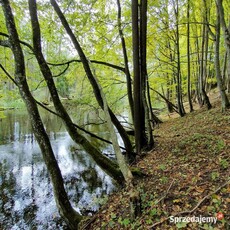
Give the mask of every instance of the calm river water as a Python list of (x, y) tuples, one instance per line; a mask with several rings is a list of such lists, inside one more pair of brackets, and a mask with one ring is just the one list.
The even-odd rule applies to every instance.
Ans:
[[(0, 121), (0, 218), (0, 229), (21, 229), (42, 229), (65, 229), (65, 225), (60, 218), (54, 201), (51, 183), (38, 145), (31, 131), (30, 125), (26, 111), (12, 111), (5, 112), (6, 117)], [(65, 182), (66, 189), (72, 204), (76, 209), (81, 212), (97, 210), (101, 199), (104, 195), (111, 193), (115, 188), (110, 177), (103, 172), (84, 151), (79, 148), (70, 138), (59, 119), (49, 114), (43, 114), (42, 117), (54, 151), (63, 175)], [(105, 135), (97, 126), (93, 131), (102, 136)], [(104, 146), (99, 146), (106, 152), (110, 152), (112, 147)]]

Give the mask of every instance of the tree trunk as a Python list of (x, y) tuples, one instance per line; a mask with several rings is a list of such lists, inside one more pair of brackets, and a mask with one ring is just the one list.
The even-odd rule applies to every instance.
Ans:
[(198, 31), (195, 32), (197, 32), (196, 37), (195, 45), (197, 54), (196, 59), (196, 70), (195, 68), (194, 72), (196, 75), (196, 95), (197, 101), (200, 106), (202, 106), (203, 103), (202, 96), (200, 81), (201, 62), (199, 42), (199, 38)]
[(138, 0), (132, 0), (132, 29), (133, 57), (133, 61), (134, 89), (134, 118), (135, 138), (136, 150), (137, 154), (141, 154), (142, 144), (142, 118), (143, 114), (142, 111), (142, 107), (141, 92), (142, 94), (140, 71), (140, 65), (139, 58), (140, 60), (139, 45), (139, 24), (138, 19), (139, 21), (138, 10)]
[(205, 10), (205, 14), (203, 18), (204, 23), (203, 24), (202, 44), (201, 50), (200, 71), (200, 87), (202, 98), (202, 102), (201, 107), (204, 103), (206, 105), (208, 110), (212, 108), (212, 106), (206, 92), (205, 87), (206, 82), (207, 64), (207, 59), (208, 43), (209, 39), (208, 37), (209, 33), (208, 20), (208, 12), (206, 4), (206, 0), (204, 0)]
[(225, 45), (226, 48), (228, 61), (227, 62), (227, 75), (228, 73), (226, 85), (228, 92), (230, 92), (230, 21), (228, 28), (225, 19), (225, 15), (223, 6), (222, 1), (223, 0), (217, 0), (216, 3), (216, 5), (218, 9), (218, 13), (220, 17), (220, 21), (222, 29), (224, 33), (224, 37)]
[(187, 75), (188, 73), (187, 80), (188, 81), (187, 84), (188, 101), (189, 102), (190, 112), (193, 112), (193, 106), (191, 96), (191, 70), (190, 66), (191, 68), (190, 57), (190, 0), (187, 0), (187, 54), (188, 64), (187, 69), (188, 67), (187, 72), (188, 70)]
[[(163, 97), (167, 99), (168, 100), (165, 100), (167, 107), (169, 113), (172, 113), (174, 110), (171, 103), (167, 103), (172, 100), (172, 90), (173, 80), (173, 76), (170, 77), (168, 71), (166, 74), (167, 83), (167, 87), (166, 96), (164, 95), (162, 95)], [(167, 39), (166, 44), (167, 50), (167, 54), (169, 61), (173, 66), (174, 63), (174, 59), (171, 47), (170, 41), (169, 37), (170, 38), (169, 30), (167, 30)], [(170, 28), (169, 21), (169, 5), (168, 0), (166, 2), (166, 27), (169, 28)], [(170, 65), (168, 65), (168, 68), (170, 68)], [(173, 73), (172, 75), (174, 75), (174, 70)]]
[(212, 108), (212, 106), (210, 102), (209, 98), (206, 92), (206, 87), (207, 71), (207, 64), (208, 48), (208, 42), (209, 40), (207, 26), (203, 29), (205, 29), (204, 36), (205, 36), (204, 39), (203, 59), (202, 62), (203, 60), (203, 64), (202, 81), (202, 91), (204, 103), (207, 107), (208, 110)]
[(121, 25), (121, 9), (120, 0), (117, 0), (118, 12), (118, 26), (119, 34), (121, 41), (122, 48), (124, 61), (125, 66), (125, 70), (127, 86), (127, 91), (129, 103), (130, 108), (132, 117), (132, 120), (134, 120), (134, 105), (132, 91), (132, 82), (131, 75), (130, 73), (128, 63), (129, 65), (127, 51), (124, 36)]
[(52, 182), (55, 200), (59, 211), (61, 216), (64, 218), (70, 229), (77, 229), (78, 225), (82, 218), (80, 214), (74, 210), (69, 201), (66, 191), (65, 191), (63, 179), (57, 162), (54, 155), (48, 136), (46, 132), (43, 124), (35, 101), (29, 89), (26, 79), (25, 66), (23, 53), (20, 44), (18, 35), (15, 24), (14, 19), (10, 5), (8, 0), (3, 0), (5, 1), (1, 1), (6, 21), (7, 28), (9, 35), (9, 39), (14, 57), (15, 65), (15, 80), (19, 89), (21, 96), (25, 103), (29, 114), (32, 127), (34, 133), (39, 145), (42, 152), (43, 158), (46, 164)]
[(127, 184), (131, 184), (132, 182), (133, 176), (127, 164), (126, 163), (125, 158), (122, 154), (117, 138), (115, 130), (111, 119), (107, 103), (104, 93), (97, 79), (95, 74), (94, 73), (94, 77), (100, 91), (100, 94), (102, 97), (104, 107), (104, 111), (106, 119), (109, 132), (112, 140), (113, 146), (116, 156), (117, 161), (120, 169), (124, 177)]
[(179, 28), (179, 11), (178, 0), (176, 0), (176, 4), (174, 5), (174, 9), (176, 20), (176, 35), (175, 33), (176, 38), (175, 43), (176, 47), (177, 59), (177, 70), (176, 74), (177, 84), (176, 88), (177, 96), (178, 110), (181, 117), (183, 117), (185, 114), (184, 106), (183, 105), (182, 88), (181, 68), (180, 57), (180, 45)]
[[(164, 100), (165, 100), (166, 104), (172, 108), (172, 113), (174, 111), (179, 114), (178, 109), (179, 108), (175, 105), (164, 96), (164, 95), (157, 91), (152, 88), (150, 88), (151, 90), (155, 92)], [(163, 121), (159, 122), (159, 123), (163, 123), (161, 122)]]
[(225, 91), (226, 89), (223, 84), (223, 80), (221, 76), (220, 59), (220, 53), (219, 55), (220, 47), (220, 16), (219, 12), (220, 12), (218, 9), (218, 5), (216, 5), (217, 10), (216, 15), (217, 15), (216, 24), (216, 32), (215, 49), (215, 61), (216, 77), (219, 90), (221, 98), (222, 106), (222, 111), (224, 111), (229, 108), (230, 108), (230, 103), (227, 96)]
[(142, 97), (145, 119), (145, 121), (142, 126), (145, 130), (145, 126), (146, 126), (147, 136), (145, 142), (146, 143), (143, 143), (145, 150), (149, 150), (153, 148), (154, 144), (150, 119), (150, 110), (149, 106), (147, 102), (147, 86), (148, 88), (147, 81), (148, 76), (147, 73), (147, 66), (146, 53), (147, 47), (146, 49), (147, 35), (147, 0), (142, 0), (141, 3), (140, 8), (141, 6), (140, 13), (140, 47), (141, 75), (142, 93), (141, 97)]

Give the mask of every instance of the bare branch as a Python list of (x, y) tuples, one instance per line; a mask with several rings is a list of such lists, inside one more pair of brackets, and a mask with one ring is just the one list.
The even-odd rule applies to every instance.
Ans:
[[(92, 63), (103, 65), (119, 70), (123, 72), (125, 72), (125, 68), (118, 66), (114, 64), (102, 61), (94, 60), (90, 60), (91, 64)], [(47, 64), (49, 65), (56, 66), (68, 65), (74, 62), (75, 62), (79, 63), (83, 61), (76, 59), (71, 60), (66, 62), (60, 63), (52, 63), (48, 62)]]
[(7, 40), (0, 40), (0, 46), (7, 47), (7, 48), (11, 48), (11, 45), (9, 41)]
[[(29, 43), (19, 40), (20, 43), (26, 46), (31, 50), (33, 51), (33, 48)], [(5, 33), (1, 32), (0, 31), (0, 35), (5, 37), (9, 38), (9, 35)]]

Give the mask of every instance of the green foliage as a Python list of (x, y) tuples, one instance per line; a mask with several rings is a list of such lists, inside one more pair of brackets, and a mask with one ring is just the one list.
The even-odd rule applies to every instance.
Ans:
[(150, 216), (155, 216), (159, 213), (158, 212), (156, 208), (152, 208), (154, 209), (150, 210), (150, 214), (149, 212)]
[(187, 224), (189, 223), (185, 222), (178, 222), (176, 225), (177, 228), (180, 229), (187, 227)]
[[(79, 2), (71, 1), (61, 1), (59, 4), (64, 13), (67, 20), (86, 54), (87, 58), (92, 59), (109, 62), (124, 67), (121, 43), (119, 37), (117, 25), (117, 9), (116, 2), (102, 0), (96, 1), (88, 0)], [(167, 90), (171, 90), (171, 101), (175, 99), (175, 89), (176, 85), (175, 78), (177, 57), (175, 51), (176, 44), (175, 39), (175, 15), (173, 7), (168, 1), (152, 1), (148, 3), (148, 38), (147, 57), (149, 80), (150, 86), (165, 94)], [(42, 36), (42, 48), (47, 61), (54, 63), (61, 63), (73, 59), (79, 59), (72, 44), (69, 40), (63, 27), (58, 21), (58, 17), (49, 3), (45, 1), (38, 1), (38, 13)], [(98, 64), (93, 64), (97, 75), (106, 94), (107, 100), (115, 112), (119, 113), (123, 110), (128, 110), (126, 82), (124, 73)], [(92, 89), (85, 77), (85, 73), (81, 64), (72, 62), (68, 69), (57, 81), (57, 87), (62, 97), (69, 96), (77, 98), (83, 98), (83, 100), (92, 99)], [(179, 3), (179, 11), (178, 18), (179, 22), (180, 50), (181, 61), (182, 91), (186, 96), (187, 88), (187, 56), (186, 35), (187, 27), (186, 4)], [(199, 49), (201, 49), (202, 39), (202, 23), (191, 23), (190, 38), (191, 57), (192, 69), (191, 88), (195, 90), (200, 67), (198, 60)], [(12, 1), (12, 5), (14, 12), (19, 33), (20, 39), (32, 44), (31, 28), (27, 1), (21, 0), (19, 5), (18, 1)], [(125, 40), (129, 62), (131, 63), (132, 59), (132, 32), (130, 2), (124, 0), (121, 4), (122, 9), (121, 22)], [(45, 87), (44, 83), (39, 85), (42, 79), (39, 69), (31, 52), (23, 45), (24, 52), (27, 62), (28, 81), (32, 89)], [(190, 13), (192, 22), (202, 22), (204, 13), (204, 4), (199, 2), (190, 2), (191, 11)], [(208, 73), (207, 80), (208, 85), (216, 82), (214, 74), (215, 69), (212, 55), (210, 54), (207, 64)], [(5, 63), (6, 69), (11, 69), (12, 59), (10, 50), (4, 47), (4, 52), (0, 53), (1, 63)], [(215, 24), (215, 4), (208, 4), (210, 12), (210, 23)], [(1, 9), (0, 14), (0, 32), (6, 32), (4, 17)], [(61, 66), (50, 66), (55, 75), (61, 72), (65, 69), (66, 65)], [(151, 92), (152, 99), (155, 104), (160, 100)], [(213, 44), (211, 41), (208, 48), (209, 53), (212, 53)], [(226, 51), (222, 39), (221, 55)], [(224, 7), (226, 11), (230, 8), (228, 3), (224, 2)], [(130, 63), (130, 69), (132, 74), (132, 66)], [(82, 88), (84, 92), (82, 96)]]
[(119, 223), (123, 226), (126, 227), (131, 223), (130, 219), (126, 218), (122, 219), (123, 218), (119, 217), (118, 222)]
[(171, 151), (175, 154), (179, 154), (182, 153), (184, 149), (188, 150), (192, 153), (197, 154), (205, 153), (214, 154), (214, 155), (224, 150), (226, 146), (225, 142), (221, 139), (220, 139), (215, 136), (207, 134), (194, 133), (193, 135), (187, 138), (184, 138), (178, 146)]
[(160, 166), (159, 164), (159, 170), (160, 168), (163, 172), (166, 168), (166, 165), (165, 164), (161, 164)]
[(214, 230), (216, 228), (214, 228), (209, 224), (204, 224), (202, 228), (206, 230)]
[(69, 92), (70, 94), (69, 89), (69, 87), (68, 82), (65, 76), (63, 77), (61, 77), (57, 79), (57, 83), (56, 85), (59, 92), (62, 97), (69, 97)]
[(1, 121), (4, 117), (5, 119), (5, 115), (3, 111), (2, 112), (0, 107), (0, 119)]
[(211, 175), (211, 179), (214, 181), (218, 180), (219, 176), (219, 173), (217, 172), (212, 172)]
[(161, 182), (166, 184), (167, 182), (168, 184), (168, 179), (169, 181), (168, 177), (164, 176), (160, 178), (160, 180)]
[(229, 168), (229, 163), (227, 159), (220, 159), (220, 166), (222, 169), (226, 169)]

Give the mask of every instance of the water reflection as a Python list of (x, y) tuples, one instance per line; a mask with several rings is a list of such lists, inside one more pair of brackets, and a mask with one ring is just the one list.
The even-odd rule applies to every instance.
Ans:
[[(0, 194), (1, 198), (0, 203), (0, 229), (64, 229), (65, 225), (61, 221), (54, 201), (51, 183), (37, 143), (31, 131), (28, 119), (26, 113), (13, 111), (6, 114), (7, 118), (0, 122)], [(86, 209), (93, 211), (97, 210), (99, 205), (94, 199), (100, 197), (111, 192), (114, 188), (111, 178), (101, 171), (99, 167), (95, 165), (92, 159), (74, 143), (72, 141), (57, 118), (51, 118), (46, 115), (44, 120), (46, 128), (49, 134), (54, 151), (64, 178), (66, 189), (70, 198), (71, 202), (76, 209), (81, 212)]]

